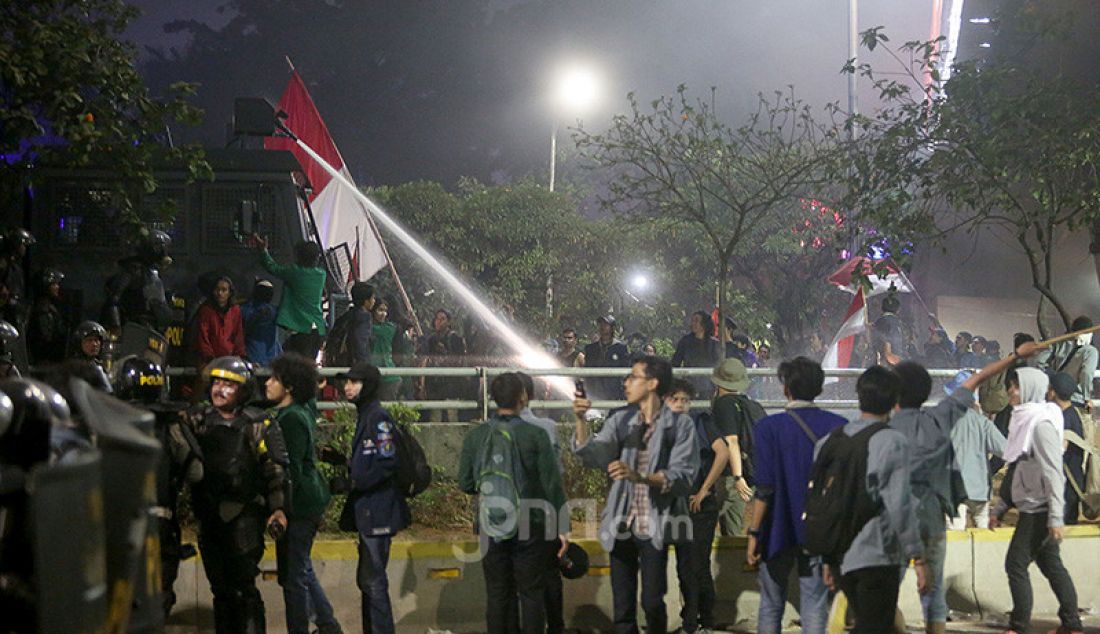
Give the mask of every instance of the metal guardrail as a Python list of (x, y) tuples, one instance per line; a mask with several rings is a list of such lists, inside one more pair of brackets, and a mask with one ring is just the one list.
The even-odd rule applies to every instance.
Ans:
[[(424, 411), (441, 410), (476, 410), (483, 419), (489, 416), (491, 405), (488, 388), (492, 378), (507, 372), (522, 371), (533, 377), (556, 377), (573, 378), (626, 377), (630, 372), (630, 368), (573, 368), (465, 367), (404, 367), (390, 368), (378, 368), (383, 376), (473, 378), (478, 380), (478, 400), (435, 399), (423, 400), (402, 400), (397, 403)], [(550, 410), (572, 410), (572, 401), (566, 398), (546, 400), (533, 400), (530, 405), (533, 409)], [(858, 400), (815, 400), (821, 408), (836, 410), (858, 410)], [(849, 379), (856, 378), (864, 372), (864, 368), (825, 369), (826, 378)], [(711, 376), (713, 368), (697, 368), (673, 368), (674, 376), (681, 377)], [(195, 376), (198, 370), (190, 367), (173, 367), (167, 369), (168, 378)], [(593, 402), (593, 409), (607, 410), (626, 405), (625, 401), (601, 400)], [(775, 377), (776, 368), (752, 368), (747, 370), (749, 377)], [(933, 378), (950, 379), (958, 373), (958, 369), (930, 369), (929, 373)], [(349, 405), (342, 401), (319, 401), (319, 410), (336, 410)], [(348, 371), (348, 367), (326, 367), (318, 370), (323, 377), (332, 377)], [(781, 409), (787, 401), (763, 399), (759, 401), (766, 410)], [(257, 368), (257, 376), (266, 376), (266, 368)], [(394, 403), (386, 401), (383, 406)]]

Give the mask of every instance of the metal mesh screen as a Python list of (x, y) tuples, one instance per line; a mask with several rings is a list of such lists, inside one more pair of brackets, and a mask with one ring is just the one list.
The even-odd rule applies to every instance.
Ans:
[(273, 243), (277, 243), (281, 238), (281, 229), (277, 221), (275, 192), (269, 188), (232, 186), (206, 186), (202, 191), (201, 233), (204, 250), (208, 252), (216, 252), (232, 249), (248, 250), (247, 242), (238, 238), (237, 220), (242, 201), (255, 201), (257, 210), (262, 220), (259, 231)]
[(327, 282), (328, 290), (332, 292), (344, 292), (348, 286), (347, 282), (350, 276), (352, 266), (350, 249), (347, 243), (342, 243), (328, 249), (325, 255), (328, 266), (329, 277)]
[(86, 183), (71, 183), (54, 186), (52, 203), (53, 219), (52, 231), (55, 244), (62, 246), (109, 249), (117, 248), (122, 239), (121, 226), (119, 219), (119, 208), (113, 192), (106, 188), (91, 186)]

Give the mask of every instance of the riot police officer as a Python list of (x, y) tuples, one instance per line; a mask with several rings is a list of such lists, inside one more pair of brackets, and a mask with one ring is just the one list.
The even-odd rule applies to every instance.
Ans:
[[(186, 482), (195, 483), (202, 480), (203, 468), (199, 446), (189, 426), (182, 424), (182, 414), (187, 404), (166, 402), (163, 397), (166, 385), (165, 374), (161, 367), (143, 358), (132, 356), (121, 360), (117, 366), (114, 388), (115, 397), (150, 411), (155, 415), (154, 435), (164, 449), (156, 470), (156, 506), (153, 512), (155, 527), (153, 532), (159, 536), (161, 575), (161, 594), (163, 614), (166, 618), (176, 602), (174, 583), (177, 578), (180, 561), (184, 558), (184, 548), (181, 542), (181, 530), (177, 514), (179, 495)], [(193, 546), (188, 548), (193, 555)]]
[(51, 461), (57, 428), (71, 427), (69, 406), (58, 393), (46, 384), (28, 379), (10, 379), (0, 383), (0, 521), (0, 612), (3, 616), (4, 631), (33, 632), (37, 630), (37, 589), (35, 584), (33, 538), (31, 533), (29, 481), (33, 470)]
[(79, 324), (73, 333), (71, 358), (88, 366), (96, 378), (96, 382), (89, 381), (93, 387), (108, 393), (112, 393), (112, 387), (103, 366), (102, 352), (107, 341), (107, 330), (97, 322), (88, 320)]
[(240, 358), (231, 356), (214, 359), (203, 370), (209, 404), (188, 415), (203, 456), (203, 478), (192, 487), (192, 501), (200, 526), (199, 542), (205, 571), (214, 597), (215, 625), (217, 632), (265, 632), (264, 605), (255, 582), (264, 548), (264, 527), (277, 539), (286, 528), (287, 453), (280, 429), (262, 410), (246, 406), (252, 395), (254, 384), (251, 367)]
[(19, 340), (20, 334), (15, 326), (6, 321), (0, 321), (0, 379), (13, 378), (19, 378), (21, 374), (15, 362), (15, 357), (14, 352)]
[(170, 236), (163, 231), (153, 230), (140, 240), (133, 255), (118, 261), (121, 271), (108, 279), (105, 290), (107, 298), (103, 312), (103, 320), (108, 329), (118, 333), (126, 322), (132, 321), (162, 333), (172, 320), (172, 310), (168, 303), (164, 284), (160, 276), (162, 270), (172, 262), (172, 258), (167, 254), (172, 242)]
[(59, 269), (47, 268), (40, 273), (36, 280), (36, 298), (28, 319), (28, 350), (33, 364), (47, 364), (58, 363), (64, 360), (67, 331), (64, 316), (61, 309), (61, 284), (65, 276)]
[(10, 294), (10, 305), (20, 305), (25, 299), (24, 288), (25, 284), (23, 264), (28, 248), (36, 242), (32, 234), (23, 227), (9, 230), (3, 238), (2, 251), (0, 255), (0, 282), (6, 286)]

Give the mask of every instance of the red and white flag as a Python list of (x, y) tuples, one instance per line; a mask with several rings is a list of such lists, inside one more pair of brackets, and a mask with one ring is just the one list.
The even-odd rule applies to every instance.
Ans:
[(888, 292), (893, 287), (895, 291), (906, 293), (914, 291), (908, 279), (892, 259), (881, 260), (876, 267), (876, 262), (866, 257), (858, 256), (849, 260), (826, 279), (831, 283), (850, 293), (856, 293), (857, 287), (863, 285), (854, 283), (861, 277), (871, 286), (865, 291), (867, 298)]
[(868, 329), (868, 320), (863, 288), (858, 288), (846, 313), (845, 321), (829, 346), (822, 362), (822, 366), (825, 370), (851, 367), (851, 358), (857, 336)]
[[(290, 150), (302, 166), (312, 188), (310, 202), (323, 247), (327, 249), (346, 242), (351, 253), (358, 254), (358, 271), (352, 271), (350, 277), (365, 281), (387, 265), (386, 255), (368, 212), (356, 197), (312, 159), (291, 138), (269, 137), (265, 139), (265, 149)], [(337, 148), (304, 83), (296, 71), (292, 71), (292, 75), (277, 107), (288, 115), (284, 122), (286, 127), (346, 177), (349, 181), (354, 183)], [(357, 234), (359, 227), (366, 228)]]

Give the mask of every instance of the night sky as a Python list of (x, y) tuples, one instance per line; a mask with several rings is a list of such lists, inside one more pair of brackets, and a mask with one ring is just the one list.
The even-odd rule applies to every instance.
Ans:
[[(549, 100), (551, 72), (570, 59), (592, 65), (602, 76), (602, 103), (583, 117), (587, 127), (598, 128), (626, 106), (625, 94), (633, 90), (646, 101), (661, 94), (672, 94), (681, 82), (701, 96), (717, 87), (720, 114), (733, 124), (755, 103), (755, 93), (794, 86), (801, 97), (814, 104), (846, 100), (846, 79), (839, 72), (847, 57), (847, 0), (709, 0), (495, 1), (464, 0), (379, 2), (302, 0), (193, 0), (187, 3), (141, 0), (134, 3), (147, 12), (127, 33), (142, 49), (142, 69), (155, 91), (181, 79), (201, 83), (198, 103), (208, 114), (201, 130), (175, 130), (175, 138), (224, 145), (234, 96), (263, 96), (276, 103), (287, 81), (286, 54), (294, 60), (359, 184), (394, 184), (419, 179), (439, 180), (450, 188), (463, 175), (496, 184), (530, 176), (545, 179), (550, 132), (555, 116)], [(862, 0), (860, 29), (883, 24), (895, 42), (928, 37), (932, 1)], [(576, 117), (560, 115), (562, 126), (574, 125)], [(559, 137), (560, 148), (569, 148), (568, 132)], [(871, 95), (863, 94), (863, 108), (873, 107)], [(183, 27), (168, 26), (179, 20), (191, 21)]]

